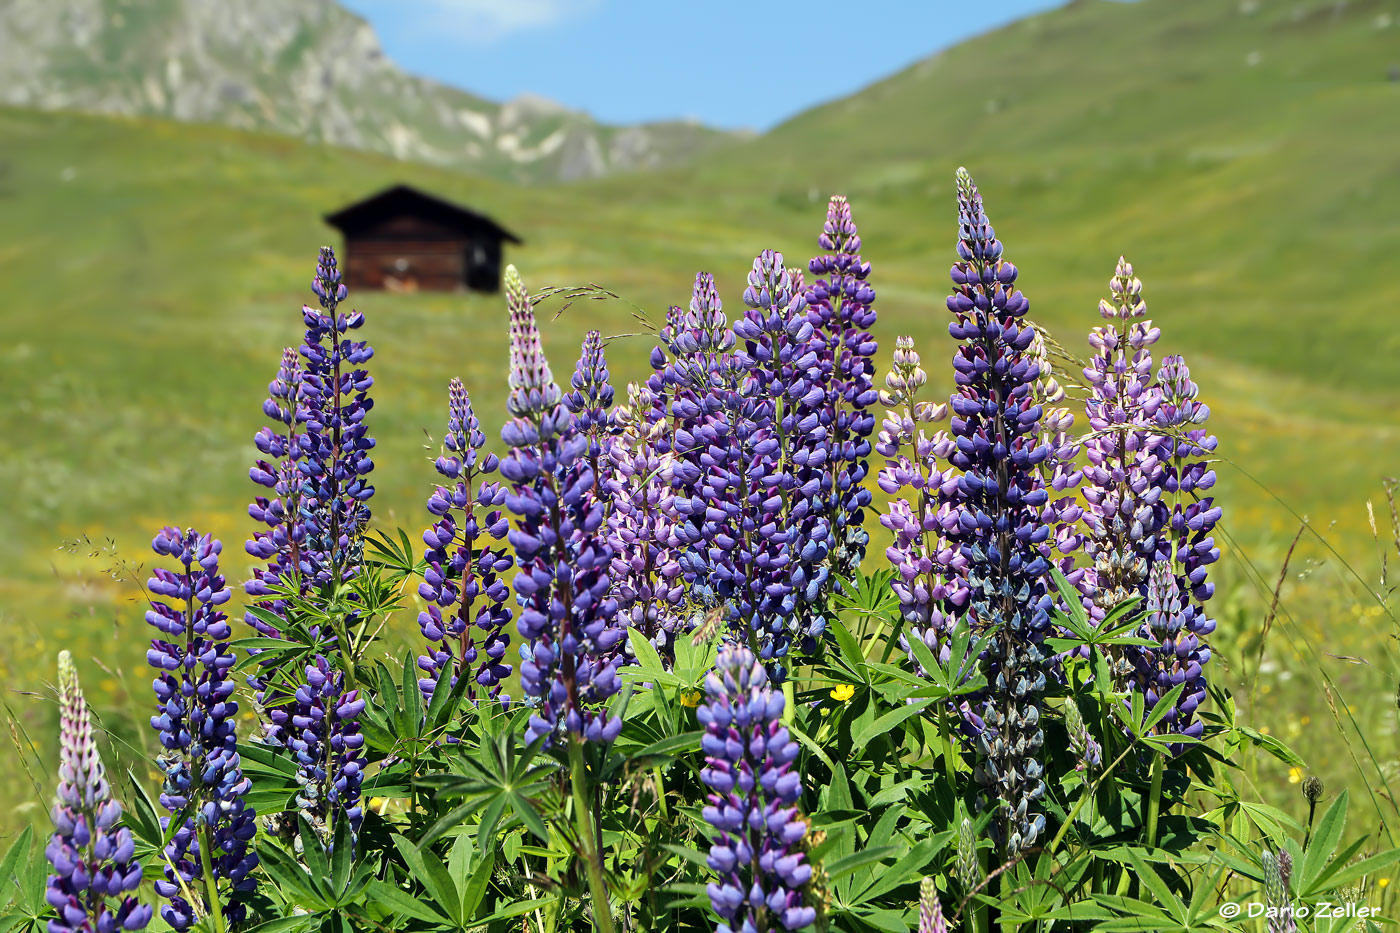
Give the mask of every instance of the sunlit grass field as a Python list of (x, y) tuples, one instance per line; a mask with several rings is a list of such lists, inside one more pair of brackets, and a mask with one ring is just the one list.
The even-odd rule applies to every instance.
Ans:
[[(1307, 771), (1259, 756), (1248, 767), (1267, 799), (1302, 813), (1296, 782), (1312, 771), (1393, 819), (1390, 784), (1400, 789), (1393, 646), (1399, 627), (1381, 595), (1381, 554), (1397, 565), (1380, 478), (1400, 472), (1400, 339), (1393, 323), (1400, 278), (1389, 261), (1400, 244), (1400, 85), (1386, 82), (1384, 65), (1400, 37), (1375, 25), (1396, 4), (1355, 4), (1342, 16), (1296, 23), (1270, 5), (1247, 17), (1233, 4), (1152, 1), (1135, 4), (1079, 3), (953, 50), (856, 97), (818, 110), (692, 170), (549, 188), (522, 188), (295, 141), (204, 127), (0, 110), (0, 386), (0, 484), (0, 680), (16, 740), (0, 747), (0, 830), (42, 817), (48, 802), (55, 710), (45, 691), (59, 647), (72, 648), (104, 722), (134, 760), (149, 692), (139, 587), (149, 539), (162, 524), (194, 525), (224, 539), (229, 577), (243, 576), (252, 439), (281, 346), (296, 343), (317, 246), (334, 240), (321, 215), (389, 184), (405, 181), (490, 214), (527, 241), (509, 254), (532, 288), (597, 282), (628, 301), (579, 301), (544, 327), (556, 376), (570, 372), (585, 329), (621, 336), (642, 331), (633, 304), (658, 321), (669, 304), (685, 304), (695, 271), (712, 271), (732, 312), (754, 253), (774, 246), (796, 264), (815, 252), (827, 194), (849, 194), (873, 270), (882, 371), (896, 334), (913, 334), (940, 392), (949, 388), (945, 298), (954, 237), (953, 169), (965, 163), (977, 178), (1038, 321), (1078, 354), (1120, 252), (1135, 263), (1165, 353), (1186, 353), (1219, 437), (1223, 561), (1217, 567), (1218, 666), (1249, 723), (1296, 746)], [(376, 524), (419, 536), (434, 475), (426, 447), (444, 428), (447, 379), (463, 377), (491, 438), (504, 418), (507, 326), (499, 296), (352, 294), (375, 350)], [(646, 376), (649, 338), (618, 336), (607, 348), (616, 384)], [(410, 600), (386, 649), (417, 643), (416, 608)], [(886, 534), (873, 522), (868, 570), (881, 566)], [(1100, 52), (1128, 42), (1131, 61)], [(1290, 540), (1307, 525), (1280, 579)]]

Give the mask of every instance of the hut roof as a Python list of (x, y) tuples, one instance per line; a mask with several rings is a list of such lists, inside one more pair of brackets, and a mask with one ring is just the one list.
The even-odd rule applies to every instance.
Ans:
[(403, 213), (414, 214), (465, 230), (485, 229), (502, 239), (521, 245), (522, 240), (487, 216), (429, 194), (407, 185), (399, 184), (324, 216), (325, 221), (348, 236), (370, 225)]

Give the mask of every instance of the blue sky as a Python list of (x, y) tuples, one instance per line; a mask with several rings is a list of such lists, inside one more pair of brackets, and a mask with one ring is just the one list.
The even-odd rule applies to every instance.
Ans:
[(668, 118), (697, 118), (712, 125), (764, 129), (812, 105), (846, 94), (959, 40), (1036, 11), (1053, 7), (1064, 0), (869, 0), (863, 3), (838, 3), (831, 0), (375, 0), (341, 0), (373, 23), (389, 55), (405, 69), (502, 101), (525, 91), (540, 94), (613, 123)]

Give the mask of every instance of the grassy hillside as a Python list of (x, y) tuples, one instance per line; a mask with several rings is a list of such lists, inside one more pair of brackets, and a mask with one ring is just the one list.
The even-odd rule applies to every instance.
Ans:
[[(1081, 2), (965, 44), (848, 99), (817, 110), (691, 170), (532, 190), (283, 138), (161, 122), (0, 111), (0, 323), (3, 327), (0, 480), (8, 495), (0, 526), (0, 676), (14, 691), (39, 691), (60, 644), (74, 644), (100, 702), (120, 707), (124, 687), (145, 707), (141, 614), (130, 587), (102, 576), (113, 557), (60, 550), (62, 541), (112, 536), (120, 560), (145, 563), (150, 533), (165, 523), (197, 525), (225, 538), (231, 579), (242, 575), (251, 440), (280, 346), (296, 342), (316, 248), (332, 236), (319, 216), (390, 182), (406, 181), (489, 212), (527, 240), (510, 254), (532, 287), (598, 281), (660, 316), (668, 303), (684, 303), (695, 270), (712, 270), (733, 310), (753, 254), (772, 245), (798, 262), (813, 253), (827, 193), (850, 195), (874, 271), (883, 365), (895, 334), (912, 333), (943, 389), (950, 346), (943, 307), (954, 230), (953, 169), (971, 167), (1039, 320), (1078, 351), (1120, 251), (1136, 264), (1166, 352), (1186, 351), (1214, 415), (1228, 542), (1220, 604), (1222, 661), (1237, 672), (1251, 666), (1259, 621), (1242, 555), (1261, 561), (1269, 586), (1296, 520), (1236, 467), (1241, 467), (1326, 529), (1351, 558), (1368, 555), (1365, 502), (1400, 464), (1395, 308), (1400, 277), (1386, 262), (1400, 246), (1400, 85), (1386, 81), (1388, 55), (1400, 59), (1400, 3), (1234, 3), (1148, 0), (1131, 4)], [(375, 349), (376, 517), (417, 530), (433, 475), (423, 442), (440, 436), (448, 377), (463, 376), (491, 435), (503, 419), (506, 332), (503, 305), (495, 296), (352, 295)], [(1300, 601), (1288, 638), (1296, 651), (1375, 656), (1387, 630), (1373, 612), (1336, 627), (1332, 601)], [(637, 331), (625, 304), (583, 302), (545, 327), (556, 374), (569, 371), (583, 330)], [(649, 341), (633, 338), (608, 348), (618, 382), (644, 376)], [(48, 706), (11, 693), (6, 699), (26, 728), (47, 733)], [(1340, 685), (1374, 685), (1368, 670), (1327, 659)], [(1295, 568), (1325, 552), (1305, 544)]]

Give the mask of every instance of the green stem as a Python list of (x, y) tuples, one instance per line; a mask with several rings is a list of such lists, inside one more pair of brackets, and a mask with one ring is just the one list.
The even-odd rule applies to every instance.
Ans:
[(1146, 842), (1149, 847), (1156, 848), (1163, 776), (1163, 763), (1164, 755), (1159, 753), (1154, 756), (1151, 772), (1151, 787), (1148, 805), (1146, 832)]
[(947, 778), (950, 790), (956, 792), (958, 788), (954, 758), (955, 748), (950, 732), (945, 701), (938, 700), (938, 725), (941, 739), (944, 746), (942, 753)]
[(660, 814), (663, 820), (669, 821), (669, 813), (665, 798), (665, 790), (662, 770), (659, 765), (653, 768), (653, 772), (656, 788), (657, 800)]
[(599, 933), (613, 933), (614, 928), (611, 916), (608, 894), (602, 868), (601, 854), (594, 831), (591, 807), (588, 802), (589, 798), (581, 740), (572, 734), (569, 741), (569, 752), (574, 808), (580, 847), (580, 854), (584, 862), (592, 899), (594, 928)]
[(199, 828), (202, 873), (206, 891), (206, 899), (214, 933), (226, 933), (226, 927), (213, 868), (213, 851), (212, 840), (207, 824)]
[(1106, 767), (1095, 782), (1080, 797), (1061, 825), (1059, 830), (1045, 851), (1046, 856), (1052, 856), (1082, 809), (1105, 780), (1134, 747), (1130, 743), (1117, 758)]

